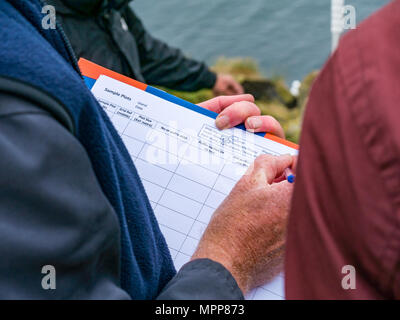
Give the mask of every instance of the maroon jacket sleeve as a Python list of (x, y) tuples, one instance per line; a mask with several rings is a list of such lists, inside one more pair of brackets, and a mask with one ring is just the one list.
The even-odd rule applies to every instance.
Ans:
[[(353, 299), (400, 298), (400, 93), (400, 1), (394, 1), (344, 37), (339, 48), (323, 69), (312, 90), (304, 121), (296, 183), (289, 222), (286, 259), (286, 298), (291, 299)], [(355, 273), (349, 273), (345, 266), (354, 266)], [(355, 284), (354, 288), (348, 288), (348, 284)], [(355, 274), (354, 283), (350, 277)]]

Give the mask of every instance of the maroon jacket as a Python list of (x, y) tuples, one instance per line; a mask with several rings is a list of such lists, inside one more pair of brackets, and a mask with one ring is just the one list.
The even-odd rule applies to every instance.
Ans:
[[(288, 299), (353, 299), (400, 298), (400, 0), (391, 3), (344, 37), (339, 48), (325, 66), (313, 88), (307, 108), (303, 129), (297, 177), (289, 224), (286, 263), (286, 295)], [(342, 280), (346, 275), (341, 272), (344, 265), (353, 265), (356, 271), (356, 289), (342, 289)]]

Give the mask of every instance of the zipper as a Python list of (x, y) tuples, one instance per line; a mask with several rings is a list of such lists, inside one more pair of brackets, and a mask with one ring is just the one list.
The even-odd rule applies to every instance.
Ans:
[[(80, 71), (76, 57), (71, 45), (61, 25), (57, 19), (56, 20), (56, 30), (58, 30), (60, 34), (66, 48), (68, 56), (73, 67), (78, 73), (82, 79), (83, 81), (83, 76)], [(45, 1), (43, 0), (39, 0), (39, 3), (43, 4), (41, 5), (46, 5)]]
[(74, 68), (78, 73), (83, 80), (83, 76), (78, 65), (78, 62), (72, 47), (61, 25), (57, 19), (56, 24), (56, 26), (60, 34), (65, 46), (66, 47), (69, 58)]

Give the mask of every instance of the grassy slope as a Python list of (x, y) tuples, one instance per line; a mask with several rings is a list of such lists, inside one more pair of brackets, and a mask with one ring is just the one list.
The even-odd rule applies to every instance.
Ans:
[[(315, 70), (303, 79), (298, 100), (298, 107), (290, 110), (278, 101), (255, 101), (260, 108), (263, 114), (270, 115), (276, 118), (282, 125), (286, 133), (288, 140), (298, 143), (300, 132), (302, 117), (312, 83), (318, 73)], [(212, 69), (217, 72), (232, 74), (238, 81), (265, 79), (259, 71), (258, 65), (252, 59), (244, 58), (230, 59), (224, 58), (220, 58)], [(177, 96), (193, 103), (198, 103), (204, 101), (213, 97), (211, 90), (201, 90), (197, 92), (181, 92), (167, 89), (167, 91)], [(278, 77), (272, 77), (271, 81), (275, 84), (277, 89), (283, 97), (288, 92), (284, 80)]]

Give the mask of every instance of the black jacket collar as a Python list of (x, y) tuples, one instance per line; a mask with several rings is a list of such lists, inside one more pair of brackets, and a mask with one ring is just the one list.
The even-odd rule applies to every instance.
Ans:
[(62, 13), (67, 14), (79, 13), (81, 14), (90, 15), (99, 13), (102, 10), (108, 9), (112, 9), (119, 10), (125, 7), (128, 3), (133, 0), (48, 0), (47, 2), (56, 6), (57, 10)]

